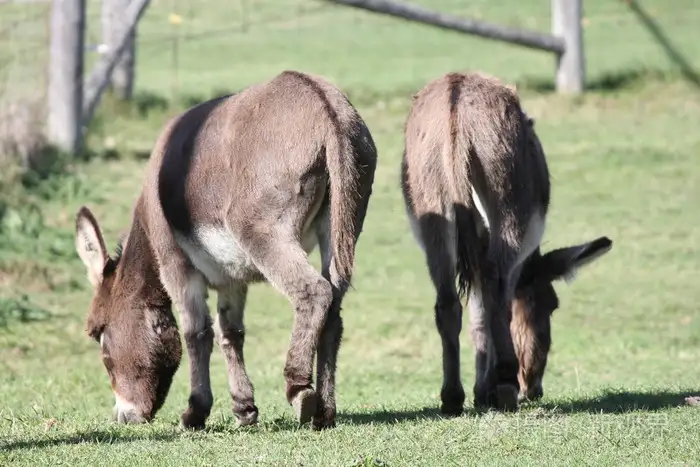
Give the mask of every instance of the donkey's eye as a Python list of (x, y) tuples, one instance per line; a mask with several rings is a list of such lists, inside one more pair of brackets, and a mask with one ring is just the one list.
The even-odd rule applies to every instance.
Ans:
[(88, 336), (97, 342), (97, 343), (101, 343), (104, 328), (94, 328), (88, 332)]
[(104, 329), (103, 329), (99, 336), (99, 337), (98, 341), (103, 352), (106, 350), (106, 349), (108, 338)]

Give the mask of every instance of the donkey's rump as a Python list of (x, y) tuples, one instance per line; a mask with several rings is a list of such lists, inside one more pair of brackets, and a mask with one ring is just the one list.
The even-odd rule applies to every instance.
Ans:
[[(329, 128), (324, 124), (328, 119), (323, 103), (312, 91), (299, 90), (298, 84), (290, 87), (290, 77), (282, 75), (269, 82), (253, 86), (238, 94), (208, 101), (186, 112), (170, 126), (163, 143), (159, 185), (159, 193), (164, 214), (174, 231), (178, 243), (185, 251), (195, 267), (203, 272), (212, 285), (222, 283), (229, 276), (247, 280), (262, 279), (247, 250), (255, 245), (245, 245), (246, 240), (275, 231), (285, 231), (309, 251), (317, 245), (310, 226), (327, 198), (328, 179), (325, 157)], [(303, 113), (307, 118), (298, 118)]]

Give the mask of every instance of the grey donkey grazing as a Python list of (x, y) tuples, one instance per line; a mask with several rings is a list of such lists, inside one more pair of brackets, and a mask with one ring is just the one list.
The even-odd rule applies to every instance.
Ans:
[[(130, 229), (114, 258), (109, 255), (98, 224), (89, 209), (81, 207), (76, 220), (76, 248), (95, 290), (86, 321), (88, 334), (100, 343), (102, 358), (110, 379), (116, 401), (113, 415), (120, 423), (149, 421), (163, 404), (180, 361), (182, 345), (171, 305), (179, 310), (189, 361), (191, 390), (188, 407), (180, 419), (185, 428), (203, 428), (213, 403), (209, 369), (215, 333), (227, 364), (233, 411), (240, 425), (254, 424), (258, 417), (252, 386), (244, 364), (244, 311), (249, 283), (268, 281), (294, 305), (295, 318), (284, 371), (287, 401), (295, 408), (300, 423), (312, 422), (317, 429), (336, 425), (335, 372), (342, 331), (341, 302), (351, 280), (356, 245), (364, 224), (378, 157), (372, 136), (357, 111), (340, 91), (323, 78), (287, 70), (267, 82), (254, 85), (237, 94), (221, 97), (195, 106), (170, 121), (158, 139), (147, 167), (143, 188), (134, 207)], [(213, 327), (206, 301), (209, 288), (218, 293), (217, 318)], [(323, 262), (320, 274), (306, 258), (318, 243)], [(312, 386), (315, 353), (317, 358), (316, 389)]]
[(465, 396), (460, 375), (460, 334), (462, 326), (461, 296), (468, 295), (471, 333), (476, 355), (475, 406), (512, 410), (523, 400), (542, 398), (542, 380), (551, 343), (550, 318), (559, 303), (552, 281), (571, 278), (577, 269), (611, 250), (612, 241), (606, 237), (541, 254), (540, 247), (550, 200), (550, 181), (545, 155), (532, 120), (523, 111), (514, 88), (482, 73), (449, 73), (429, 83), (415, 97), (405, 127), (405, 147), (401, 170), (401, 184), (408, 217), (415, 236), (424, 253), (432, 282), (436, 291), (435, 320), (442, 341), (443, 357), (442, 413), (457, 415), (462, 412)]

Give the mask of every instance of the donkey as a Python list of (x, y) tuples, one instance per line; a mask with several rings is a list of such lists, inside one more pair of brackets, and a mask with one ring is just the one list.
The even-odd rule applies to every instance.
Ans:
[[(336, 425), (335, 383), (336, 362), (342, 334), (341, 303), (351, 281), (356, 249), (371, 195), (377, 161), (376, 145), (364, 121), (343, 93), (322, 77), (286, 70), (267, 82), (255, 84), (239, 93), (216, 98), (195, 106), (169, 121), (159, 137), (147, 165), (145, 179), (134, 208), (130, 228), (116, 256), (108, 255), (99, 225), (90, 210), (82, 206), (76, 217), (76, 248), (95, 290), (86, 321), (86, 332), (99, 343), (116, 402), (112, 416), (120, 423), (150, 421), (164, 402), (181, 357), (181, 343), (172, 305), (178, 309), (189, 360), (190, 392), (188, 406), (180, 418), (182, 428), (204, 428), (213, 403), (209, 367), (215, 336), (226, 360), (233, 412), (239, 425), (256, 424), (258, 417), (253, 388), (244, 364), (244, 311), (249, 284), (267, 282), (287, 297), (294, 307), (295, 317), (284, 370), (286, 397), (301, 424), (311, 421), (314, 430)], [(209, 289), (217, 290), (217, 318), (212, 322), (206, 301)], [(321, 273), (312, 266), (306, 257), (318, 243), (322, 261)], [(315, 352), (317, 357), (316, 390), (312, 384)]]
[(462, 297), (468, 296), (471, 334), (476, 356), (475, 406), (511, 410), (525, 399), (539, 399), (542, 395), (542, 381), (551, 342), (550, 317), (559, 304), (552, 281), (571, 277), (576, 269), (598, 258), (611, 249), (613, 243), (606, 237), (542, 254), (540, 249), (550, 198), (549, 173), (542, 146), (535, 132), (533, 120), (524, 113), (514, 88), (490, 76), (474, 73), (449, 73), (429, 83), (415, 95), (404, 129), (404, 151), (401, 167), (401, 185), (407, 216), (417, 242), (424, 253), (431, 280), (436, 291), (435, 320), (442, 341), (443, 381), (441, 393), (441, 412), (456, 416), (462, 412), (465, 395), (460, 376), (460, 334), (462, 326)]

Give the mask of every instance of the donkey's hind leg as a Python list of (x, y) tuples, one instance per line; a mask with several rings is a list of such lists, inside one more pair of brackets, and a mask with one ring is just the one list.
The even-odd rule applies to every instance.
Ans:
[(292, 233), (283, 228), (276, 228), (263, 236), (259, 235), (245, 240), (247, 249), (256, 266), (274, 287), (284, 294), (293, 304), (295, 311), (294, 323), (284, 371), (286, 382), (286, 399), (294, 407), (300, 423), (308, 423), (317, 411), (317, 396), (312, 385), (312, 376), (315, 350), (330, 307), (333, 300), (333, 292), (331, 284), (309, 263), (305, 252)]
[(421, 243), (424, 250), (431, 280), (436, 292), (435, 321), (442, 342), (443, 382), (441, 392), (441, 412), (447, 415), (460, 415), (463, 411), (465, 396), (460, 373), (460, 338), (463, 309), (455, 286), (456, 270), (456, 227), (454, 221), (445, 216), (429, 214), (424, 216), (418, 221)]
[(322, 275), (332, 285), (333, 299), (321, 334), (317, 351), (317, 389), (319, 397), (317, 412), (313, 422), (314, 428), (318, 429), (334, 427), (336, 417), (335, 380), (338, 353), (343, 331), (343, 326), (341, 314), (341, 304), (348, 287), (346, 283), (338, 278), (335, 270), (331, 248), (330, 225), (325, 215), (320, 221), (317, 234), (322, 263)]

